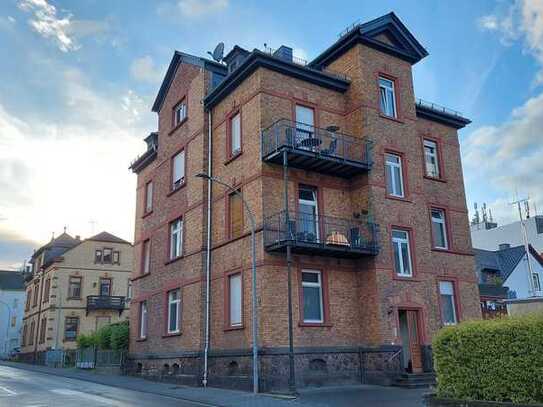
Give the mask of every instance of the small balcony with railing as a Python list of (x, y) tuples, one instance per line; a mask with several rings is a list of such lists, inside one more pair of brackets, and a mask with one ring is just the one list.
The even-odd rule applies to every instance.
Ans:
[(358, 258), (377, 255), (379, 251), (378, 225), (368, 220), (367, 216), (362, 216), (358, 218), (346, 219), (328, 216), (323, 216), (293, 211), (283, 211), (265, 218), (263, 227), (265, 248), (269, 252), (284, 252), (290, 244), (292, 253), (316, 255), (344, 258)]
[(283, 164), (283, 153), (286, 152), (289, 166), (347, 178), (368, 171), (372, 165), (372, 159), (371, 155), (372, 145), (370, 140), (357, 138), (338, 132), (337, 126), (331, 126), (326, 129), (319, 128), (285, 119), (281, 119), (262, 131), (261, 137), (262, 157), (263, 161), (276, 164)]
[(86, 308), (87, 316), (90, 311), (97, 310), (117, 310), (120, 315), (125, 308), (126, 300), (124, 296), (95, 295), (88, 295), (87, 298), (87, 303)]

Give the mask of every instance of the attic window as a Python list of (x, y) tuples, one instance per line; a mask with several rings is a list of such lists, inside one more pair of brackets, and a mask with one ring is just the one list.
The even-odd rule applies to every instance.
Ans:
[(229, 73), (233, 72), (238, 66), (238, 62), (239, 61), (235, 60), (230, 63), (228, 69), (229, 67)]

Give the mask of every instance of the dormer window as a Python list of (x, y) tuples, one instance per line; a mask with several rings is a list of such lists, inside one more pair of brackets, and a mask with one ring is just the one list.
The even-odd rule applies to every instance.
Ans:
[(176, 126), (182, 123), (187, 117), (187, 107), (186, 98), (179, 103), (175, 106), (174, 111), (174, 126)]
[(238, 62), (239, 61), (235, 60), (231, 62), (228, 67), (229, 71), (229, 73), (232, 73), (238, 66)]

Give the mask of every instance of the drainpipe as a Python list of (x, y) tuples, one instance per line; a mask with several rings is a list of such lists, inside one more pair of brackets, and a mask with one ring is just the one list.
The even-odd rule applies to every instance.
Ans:
[[(207, 385), (208, 379), (208, 359), (210, 339), (210, 303), (211, 261), (211, 215), (212, 193), (212, 182), (210, 177), (207, 180), (207, 189), (208, 193), (207, 200), (207, 231), (206, 254), (206, 310), (205, 333), (204, 360), (204, 370), (202, 383), (205, 389)], [(207, 173), (211, 178), (212, 172), (212, 114), (210, 109), (208, 112), (208, 166)]]

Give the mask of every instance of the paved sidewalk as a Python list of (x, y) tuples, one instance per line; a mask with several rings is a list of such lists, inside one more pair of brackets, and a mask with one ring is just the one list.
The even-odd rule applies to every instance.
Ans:
[(307, 406), (324, 407), (330, 406), (339, 407), (345, 406), (408, 407), (423, 407), (422, 396), (428, 389), (419, 389), (413, 390), (390, 387), (363, 385), (335, 387), (311, 388), (301, 390), (298, 399), (285, 399), (278, 396), (266, 394), (253, 395), (252, 393), (225, 389), (182, 386), (169, 383), (155, 382), (136, 377), (100, 374), (84, 370), (55, 368), (12, 362), (0, 361), (0, 365), (41, 373), (86, 381), (136, 391), (164, 396), (197, 403), (203, 406), (236, 407), (303, 407)]

